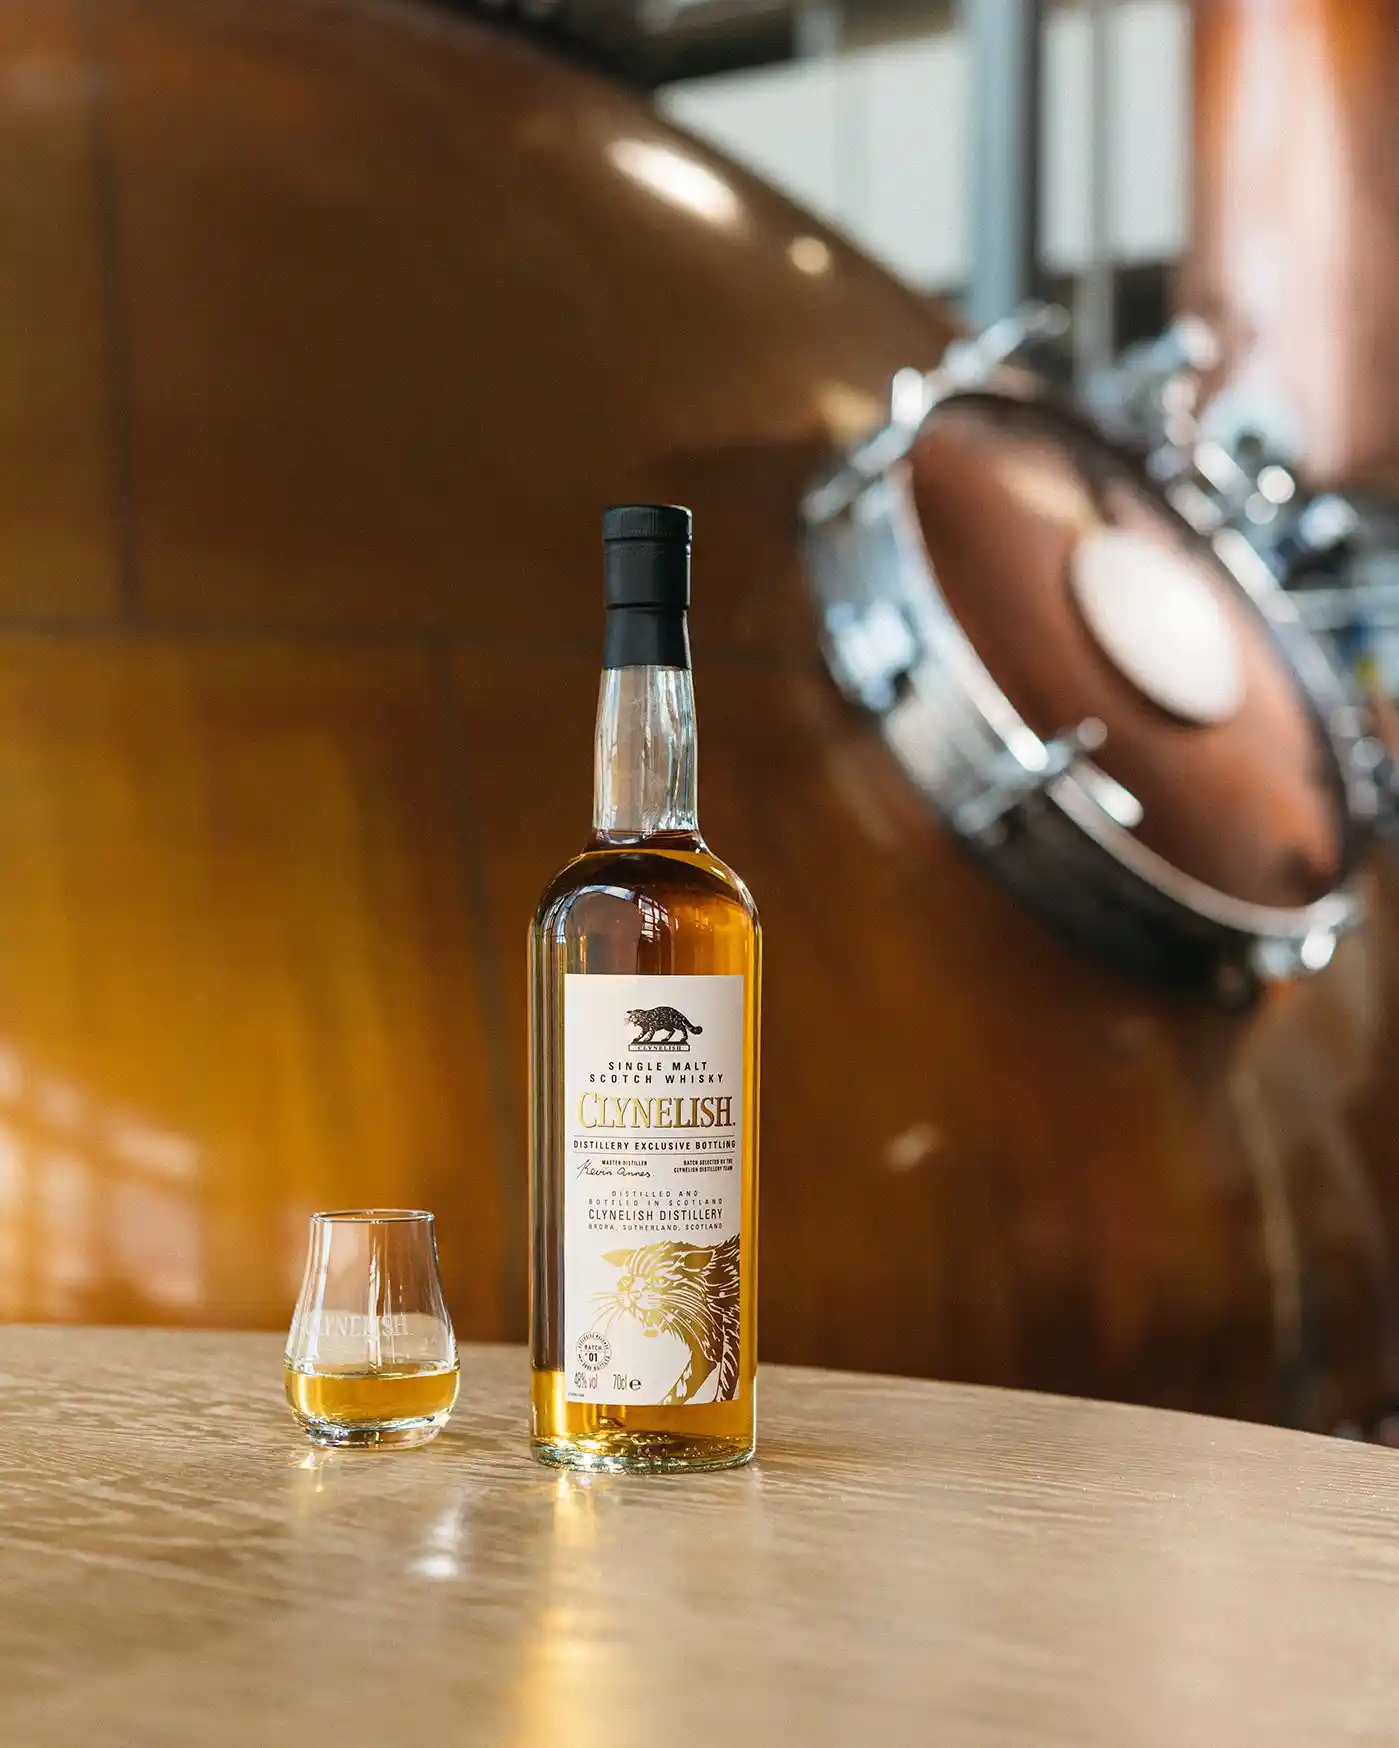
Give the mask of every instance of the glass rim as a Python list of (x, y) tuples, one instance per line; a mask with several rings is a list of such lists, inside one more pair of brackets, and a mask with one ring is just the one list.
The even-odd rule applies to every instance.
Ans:
[(369, 1224), (415, 1222), (433, 1222), (434, 1216), (430, 1210), (393, 1208), (346, 1208), (313, 1212), (310, 1217), (312, 1222), (328, 1223), (333, 1222)]

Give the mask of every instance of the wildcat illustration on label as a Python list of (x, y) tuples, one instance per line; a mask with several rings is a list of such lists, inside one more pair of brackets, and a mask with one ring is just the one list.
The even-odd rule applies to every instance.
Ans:
[(682, 1405), (698, 1394), (712, 1376), (718, 1376), (714, 1400), (731, 1400), (737, 1392), (740, 1330), (739, 1239), (737, 1234), (717, 1246), (704, 1247), (667, 1240), (632, 1250), (606, 1253), (605, 1260), (622, 1270), (614, 1293), (600, 1295), (604, 1302), (604, 1330), (620, 1316), (630, 1316), (649, 1334), (674, 1333), (685, 1342), (689, 1357), (663, 1403)]
[[(631, 1024), (639, 1029), (639, 1036), (632, 1040), (632, 1048), (639, 1048), (656, 1041), (668, 1047), (688, 1048), (690, 1035), (701, 1033), (703, 1028), (690, 1021), (674, 1007), (662, 1006), (654, 1008), (629, 1010), (626, 1017)], [(668, 1035), (663, 1039), (658, 1039), (657, 1035), (663, 1029)]]
[(677, 1406), (733, 1400), (739, 1393), (742, 1214), (744, 978), (740, 975), (656, 977), (567, 974), (564, 995), (564, 1351), (569, 1401)]

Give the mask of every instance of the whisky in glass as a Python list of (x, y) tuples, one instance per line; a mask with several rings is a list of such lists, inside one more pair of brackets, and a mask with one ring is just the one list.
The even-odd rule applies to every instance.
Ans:
[(457, 1397), (458, 1367), (455, 1339), (442, 1294), (432, 1214), (419, 1210), (367, 1209), (313, 1214), (305, 1275), (285, 1354), (285, 1392), (292, 1412), (312, 1442), (332, 1446), (410, 1446), (427, 1442), (445, 1425)]

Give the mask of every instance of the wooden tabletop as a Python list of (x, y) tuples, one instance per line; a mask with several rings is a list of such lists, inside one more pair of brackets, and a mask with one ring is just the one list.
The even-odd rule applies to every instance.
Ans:
[(683, 1479), (579, 1478), (534, 1466), (523, 1445), (526, 1360), (515, 1348), (467, 1349), (455, 1420), (426, 1451), (388, 1454), (312, 1452), (285, 1412), (276, 1336), (12, 1328), (0, 1331), (0, 1740), (17, 1748), (190, 1748), (304, 1743), (627, 1748), (627, 1744), (976, 1745), (1308, 1744), (1399, 1742), (1399, 1454), (1270, 1429), (1087, 1402), (863, 1376), (771, 1369), (763, 1374), (760, 1461), (748, 1470)]

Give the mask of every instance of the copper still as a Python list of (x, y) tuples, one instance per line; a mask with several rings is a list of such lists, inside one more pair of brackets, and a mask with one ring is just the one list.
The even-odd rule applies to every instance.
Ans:
[[(938, 366), (956, 325), (759, 182), (663, 124), (641, 100), (485, 24), (355, 0), (27, 0), (0, 15), (0, 321), (11, 391), (0, 397), (0, 1248), (0, 1313), (10, 1317), (276, 1327), (289, 1314), (310, 1210), (361, 1202), (435, 1207), (452, 1313), (463, 1338), (519, 1338), (524, 1319), (523, 934), (539, 883), (585, 832), (598, 639), (597, 510), (611, 500), (683, 501), (694, 507), (702, 816), (707, 835), (752, 880), (768, 929), (761, 1282), (764, 1357), (1015, 1383), (1329, 1426), (1381, 1416), (1396, 1388), (1394, 1247), (1399, 1201), (1399, 959), (1383, 874), (1365, 874), (1309, 705), (1248, 617), (1238, 637), (1261, 687), (1238, 735), (1184, 722), (1108, 670), (1065, 593), (1064, 508), (1088, 495), (1095, 523), (1171, 547), (1181, 533), (1098, 446), (998, 409), (930, 423), (912, 456), (922, 540), (944, 572), (963, 629), (1048, 738), (1064, 710), (1009, 616), (1038, 613), (1074, 646), (1108, 736), (1135, 748), (1115, 779), (1160, 800), (1168, 851), (1246, 903), (1298, 914), (1353, 879), (1369, 911), (1321, 963), (1230, 1001), (1094, 950), (958, 840), (871, 714), (831, 684), (801, 513), (815, 479), (885, 419), (895, 373)], [(1210, 555), (1190, 551), (1219, 613), (1246, 612)], [(1195, 759), (1214, 785), (1204, 813), (1179, 777)]]
[(1224, 352), (1215, 386), (1246, 400), (1289, 443), (1311, 484), (1399, 491), (1399, 345), (1395, 338), (1394, 286), (1399, 278), (1399, 154), (1394, 135), (1394, 98), (1399, 86), (1399, 9), (1383, 0), (1205, 0), (1194, 8), (1194, 170), (1191, 243), (1180, 289), (1180, 305), (1216, 326)]

